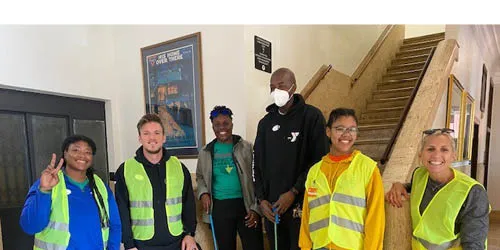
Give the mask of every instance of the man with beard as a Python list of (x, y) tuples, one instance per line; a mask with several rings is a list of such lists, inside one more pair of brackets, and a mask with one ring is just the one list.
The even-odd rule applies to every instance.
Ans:
[(142, 250), (197, 250), (201, 249), (194, 240), (194, 234), (196, 227), (196, 215), (194, 195), (189, 170), (174, 156), (170, 156), (163, 145), (166, 139), (164, 128), (159, 117), (154, 114), (146, 114), (139, 120), (137, 127), (139, 135), (138, 139), (142, 146), (137, 149), (136, 156), (129, 159), (122, 163), (116, 172), (116, 198), (122, 223), (122, 239), (125, 249)]

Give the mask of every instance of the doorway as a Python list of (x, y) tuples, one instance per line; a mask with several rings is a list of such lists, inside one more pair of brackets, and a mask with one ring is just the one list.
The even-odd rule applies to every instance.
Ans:
[(0, 217), (2, 221), (2, 240), (4, 249), (12, 249), (27, 250), (33, 248), (33, 237), (24, 233), (19, 224), (19, 219), (29, 187), (40, 177), (42, 171), (48, 164), (51, 154), (55, 152), (58, 157), (62, 157), (61, 144), (65, 137), (74, 134), (84, 134), (96, 142), (98, 150), (94, 158), (95, 173), (107, 182), (108, 178), (107, 147), (105, 129), (105, 117), (104, 102), (74, 98), (5, 89), (0, 89), (0, 142), (0, 202)]

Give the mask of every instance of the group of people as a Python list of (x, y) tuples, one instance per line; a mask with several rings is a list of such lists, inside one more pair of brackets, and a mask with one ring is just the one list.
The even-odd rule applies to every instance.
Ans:
[[(196, 171), (197, 193), (195, 197), (189, 171), (175, 156), (171, 156), (163, 146), (166, 138), (161, 119), (155, 114), (145, 114), (137, 124), (140, 146), (135, 156), (125, 161), (116, 172), (116, 203), (110, 189), (92, 170), (92, 160), (96, 150), (95, 142), (85, 136), (77, 135), (67, 137), (62, 146), (63, 158), (57, 162), (55, 154), (37, 182), (30, 189), (19, 221), (24, 231), (35, 236), (34, 249), (120, 249), (120, 241), (126, 249), (153, 250), (201, 250), (194, 238), (197, 225), (195, 199), (200, 200), (203, 210), (203, 222), (210, 223), (216, 245), (221, 250), (235, 250), (238, 234), (245, 250), (264, 250), (263, 227), (266, 231), (271, 248), (276, 250), (313, 249), (382, 249), (385, 227), (384, 193), (381, 175), (375, 161), (353, 147), (359, 133), (357, 117), (353, 109), (337, 108), (331, 111), (326, 123), (320, 110), (306, 103), (301, 95), (294, 93), (297, 87), (294, 73), (286, 68), (280, 68), (271, 75), (269, 87), (274, 103), (267, 107), (267, 113), (259, 122), (255, 142), (252, 143), (233, 133), (233, 114), (230, 108), (218, 105), (209, 113), (215, 139), (203, 147), (199, 153)], [(411, 184), (394, 183), (385, 198), (390, 204), (401, 207), (404, 197), (410, 198), (413, 232), (412, 249), (485, 249), (488, 226), (489, 202), (484, 188), (476, 181), (450, 166), (456, 154), (453, 140), (448, 129), (424, 130), (420, 155), (422, 166), (414, 171)]]

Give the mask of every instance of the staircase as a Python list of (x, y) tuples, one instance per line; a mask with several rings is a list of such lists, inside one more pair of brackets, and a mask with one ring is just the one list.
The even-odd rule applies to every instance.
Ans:
[(395, 132), (404, 110), (424, 68), (427, 59), (433, 47), (436, 47), (438, 43), (444, 39), (444, 32), (424, 36), (405, 39), (399, 51), (393, 60), (390, 67), (377, 85), (377, 89), (372, 94), (372, 98), (367, 103), (366, 107), (359, 117), (359, 133), (358, 138), (355, 143), (356, 148), (376, 161), (380, 162)]

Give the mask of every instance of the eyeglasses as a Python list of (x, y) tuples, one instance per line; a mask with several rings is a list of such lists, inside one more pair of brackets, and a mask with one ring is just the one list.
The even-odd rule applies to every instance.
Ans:
[(340, 126), (336, 127), (333, 127), (333, 128), (337, 134), (341, 135), (347, 132), (348, 131), (351, 135), (356, 134), (360, 131), (359, 130), (357, 127), (352, 127), (348, 128)]
[(423, 131), (423, 134), (427, 135), (431, 135), (439, 131), (439, 132), (444, 133), (451, 134), (449, 133), (454, 133), (454, 130), (449, 128), (438, 128), (434, 129), (430, 129)]

